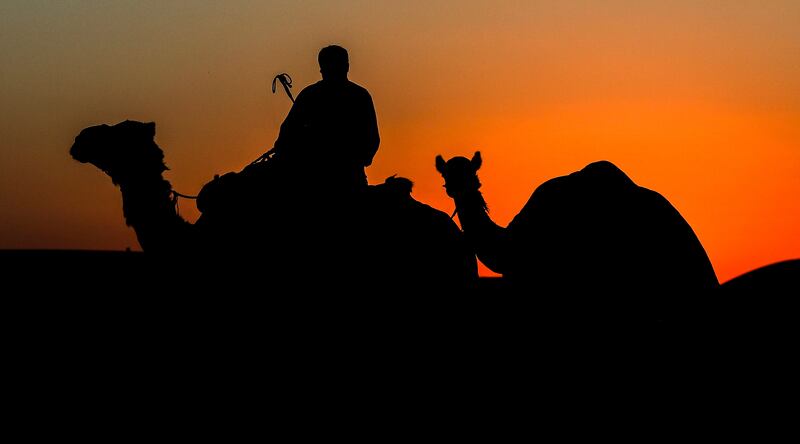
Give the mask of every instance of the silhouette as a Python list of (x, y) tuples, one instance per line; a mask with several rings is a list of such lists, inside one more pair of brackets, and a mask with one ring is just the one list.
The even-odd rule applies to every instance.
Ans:
[(411, 198), (412, 181), (392, 176), (380, 185), (368, 186), (364, 172), (378, 149), (379, 139), (374, 107), (368, 91), (346, 79), (349, 68), (347, 51), (337, 45), (321, 49), (319, 59), (323, 80), (304, 89), (284, 122), (274, 148), (240, 171), (217, 176), (199, 191), (196, 205), (203, 215), (192, 225), (176, 212), (178, 194), (161, 174), (167, 169), (161, 149), (155, 144), (155, 124), (131, 121), (85, 128), (76, 138), (70, 152), (76, 160), (98, 166), (121, 188), (125, 221), (133, 228), (146, 255), (168, 269), (179, 267), (229, 290), (233, 284), (245, 287), (255, 279), (282, 281), (299, 290), (318, 291), (321, 283), (358, 292), (371, 290), (374, 283), (391, 284), (387, 291), (426, 287), (456, 292), (473, 287), (477, 281), (477, 264), (456, 224), (445, 214)]
[(795, 296), (800, 293), (800, 259), (779, 262), (752, 270), (729, 281), (722, 285), (722, 291), (725, 297), (729, 297), (745, 295), (778, 296)]
[(784, 359), (792, 361), (790, 366), (787, 362), (776, 362), (770, 370), (779, 369), (792, 369), (792, 378), (797, 373), (792, 358), (781, 358), (787, 355), (785, 351), (796, 347), (798, 302), (797, 297), (800, 292), (800, 259), (794, 259), (763, 266), (743, 274), (722, 284), (718, 296), (713, 312), (713, 322), (706, 332), (720, 344), (725, 344), (731, 355), (739, 357), (743, 354), (751, 354), (755, 357), (751, 360), (762, 365), (766, 362)]
[(139, 242), (143, 249), (158, 255), (183, 254), (190, 245), (192, 227), (176, 213), (171, 184), (162, 177), (162, 173), (168, 169), (163, 160), (163, 153), (154, 141), (155, 124), (130, 121), (125, 121), (113, 126), (103, 125), (87, 128), (78, 135), (70, 151), (71, 156), (82, 163), (92, 163), (111, 177), (114, 184), (120, 187), (123, 199), (123, 212), (127, 225), (134, 228)]
[(366, 89), (348, 80), (349, 60), (347, 51), (338, 45), (324, 47), (319, 53), (318, 59), (322, 80), (301, 91), (288, 115), (282, 124), (274, 148), (277, 157), (314, 177), (323, 178), (327, 186), (336, 186), (346, 190), (366, 188), (367, 182), (363, 168), (370, 165), (380, 143), (376, 114), (371, 96)]
[(93, 164), (108, 174), (121, 189), (125, 222), (133, 228), (146, 255), (172, 267), (181, 266), (200, 272), (206, 281), (218, 277), (225, 285), (254, 279), (291, 280), (293, 287), (318, 289), (320, 282), (366, 290), (369, 282), (391, 283), (395, 288), (424, 286), (458, 289), (473, 285), (477, 278), (475, 259), (468, 249), (457, 226), (446, 214), (414, 200), (410, 195), (412, 186), (410, 180), (391, 177), (384, 184), (366, 187), (357, 198), (337, 199), (338, 188), (321, 185), (319, 190), (299, 186), (297, 176), (281, 162), (270, 160), (250, 165), (240, 172), (217, 177), (202, 189), (197, 202), (202, 215), (194, 225), (186, 221), (176, 212), (176, 198), (169, 183), (161, 175), (166, 169), (163, 153), (154, 140), (156, 124), (126, 121), (115, 125), (102, 125), (85, 128), (77, 137), (69, 153), (78, 161)]
[[(411, 198), (412, 181), (391, 176), (381, 185), (368, 186), (362, 169), (370, 163), (380, 143), (370, 94), (346, 80), (346, 53), (332, 48), (330, 65), (320, 52), (323, 81), (304, 90), (285, 121), (273, 153), (239, 171), (216, 177), (202, 188), (196, 201), (202, 216), (192, 225), (176, 212), (177, 194), (163, 177), (165, 157), (155, 141), (155, 123), (128, 122), (85, 128), (69, 151), (76, 160), (98, 166), (121, 188), (124, 218), (134, 230), (145, 253), (52, 255), (52, 262), (69, 260), (69, 265), (43, 279), (36, 269), (34, 282), (63, 291), (65, 284), (80, 288), (53, 306), (37, 303), (36, 322), (19, 331), (46, 336), (29, 350), (48, 359), (36, 368), (37, 383), (55, 380), (53, 367), (85, 398), (88, 393), (113, 394), (138, 410), (137, 397), (146, 409), (167, 393), (199, 410), (212, 405), (246, 405), (238, 400), (214, 398), (214, 381), (221, 381), (219, 392), (262, 396), (265, 374), (282, 384), (266, 386), (273, 404), (288, 405), (320, 395), (334, 400), (366, 394), (415, 403), (431, 392), (471, 404), (516, 405), (504, 396), (542, 398), (541, 384), (530, 384), (531, 379), (555, 381), (553, 395), (545, 391), (545, 401), (577, 397), (598, 385), (615, 388), (615, 397), (626, 384), (660, 403), (673, 387), (681, 387), (686, 368), (697, 369), (695, 357), (726, 341), (737, 358), (742, 337), (675, 338), (665, 346), (665, 335), (639, 330), (615, 336), (584, 322), (576, 329), (553, 330), (531, 317), (552, 312), (525, 310), (530, 299), (603, 319), (631, 308), (663, 318), (676, 312), (672, 299), (701, 292), (722, 293), (704, 249), (682, 216), (659, 194), (637, 186), (610, 162), (598, 162), (568, 176), (553, 179), (540, 186), (517, 217), (505, 229), (492, 222), (477, 179), (482, 158), (435, 159), (464, 229), (464, 235), (447, 215)], [(466, 298), (455, 304), (434, 296), (470, 294), (477, 280), (475, 253), (491, 268), (506, 276), (483, 285), (495, 294), (509, 289), (534, 298)], [(631, 375), (658, 382), (656, 388), (630, 382)], [(349, 297), (362, 292), (380, 293), (367, 301)], [(795, 262), (789, 274), (781, 272), (783, 279), (798, 275)], [(710, 332), (732, 324), (709, 323)], [(384, 297), (392, 292), (404, 295), (403, 299)], [(87, 300), (87, 289), (101, 297)], [(307, 290), (317, 297), (306, 303)], [(9, 259), (20, 265), (19, 253)]]
[[(718, 286), (718, 281), (705, 251), (690, 227), (673, 206), (658, 193), (638, 186), (614, 165), (606, 161), (593, 163), (570, 175), (549, 180), (537, 188), (526, 205), (505, 229), (490, 219), (477, 174), (482, 162), (480, 153), (476, 152), (473, 158), (456, 157), (446, 162), (440, 155), (436, 159), (436, 168), (444, 177), (447, 194), (454, 199), (458, 216), (468, 240), (481, 261), (492, 270), (502, 274), (514, 290), (531, 290), (543, 294), (562, 293), (597, 301), (592, 304), (610, 304), (601, 294), (649, 296), (654, 293), (680, 295), (712, 290)], [(655, 306), (639, 308), (662, 311), (668, 309), (657, 305), (670, 303), (663, 300), (654, 301)]]

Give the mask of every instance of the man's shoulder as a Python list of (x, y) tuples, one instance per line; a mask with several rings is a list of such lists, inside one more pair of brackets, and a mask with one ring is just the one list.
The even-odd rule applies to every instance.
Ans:
[(349, 80), (348, 80), (343, 84), (336, 85), (328, 84), (321, 80), (306, 87), (299, 93), (297, 99), (310, 100), (314, 100), (315, 97), (322, 98), (327, 97), (332, 91), (339, 90), (345, 92), (346, 95), (352, 98), (357, 98), (363, 100), (372, 100), (371, 96), (367, 89)]
[(298, 99), (302, 94), (302, 96), (313, 95), (319, 91), (321, 89), (322, 85), (322, 80), (317, 82), (309, 85), (302, 89), (298, 95)]
[(353, 93), (369, 97), (371, 97), (370, 94), (367, 89), (363, 87), (360, 85), (348, 80), (348, 87), (350, 88)]

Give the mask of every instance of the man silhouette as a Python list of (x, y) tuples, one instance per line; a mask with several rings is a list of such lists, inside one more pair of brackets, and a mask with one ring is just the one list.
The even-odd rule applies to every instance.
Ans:
[(367, 182), (364, 168), (370, 165), (380, 143), (375, 110), (371, 96), (366, 89), (348, 80), (349, 62), (347, 50), (339, 46), (333, 45), (323, 48), (319, 53), (318, 59), (322, 80), (307, 87), (301, 91), (280, 129), (280, 133), (274, 145), (276, 154), (304, 172), (313, 176), (315, 181), (322, 180), (329, 186), (335, 188), (360, 189), (366, 187)]

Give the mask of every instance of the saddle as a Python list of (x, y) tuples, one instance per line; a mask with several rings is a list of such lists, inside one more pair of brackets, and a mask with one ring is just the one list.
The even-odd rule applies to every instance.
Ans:
[(261, 157), (238, 172), (229, 172), (222, 175), (215, 175), (213, 179), (202, 187), (198, 194), (196, 204), (199, 211), (205, 215), (224, 213), (253, 201), (252, 199), (262, 199), (267, 194), (275, 191), (275, 188), (281, 176), (279, 172), (282, 161), (273, 155)]

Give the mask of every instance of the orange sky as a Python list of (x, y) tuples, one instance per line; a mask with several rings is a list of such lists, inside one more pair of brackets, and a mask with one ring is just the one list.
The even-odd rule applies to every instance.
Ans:
[[(51, 2), (6, 0), (0, 4), (0, 248), (137, 248), (134, 234), (123, 223), (119, 193), (99, 170), (72, 161), (66, 153), (75, 135), (85, 126), (131, 119), (157, 122), (157, 139), (172, 169), (167, 176), (179, 191), (192, 194), (215, 174), (239, 169), (270, 146), (289, 107), (287, 98), (269, 94), (269, 81), (279, 72), (290, 72), (298, 89), (319, 79), (316, 54), (320, 47), (337, 42), (351, 50), (351, 79), (371, 90), (376, 106), (382, 138), (381, 149), (367, 172), (373, 184), (395, 173), (415, 180), (415, 198), (449, 213), (454, 209), (433, 166), (434, 155), (468, 155), (479, 148), (485, 157), (481, 177), (493, 218), (506, 225), (541, 182), (604, 158), (617, 164), (639, 184), (660, 192), (676, 206), (700, 236), (721, 281), (774, 261), (800, 257), (800, 24), (800, 1), (674, 1), (670, 2), (608, 1), (441, 2), (321, 1), (254, 2), (113, 1)], [(198, 216), (191, 202), (183, 201), (181, 211), (190, 220)]]

